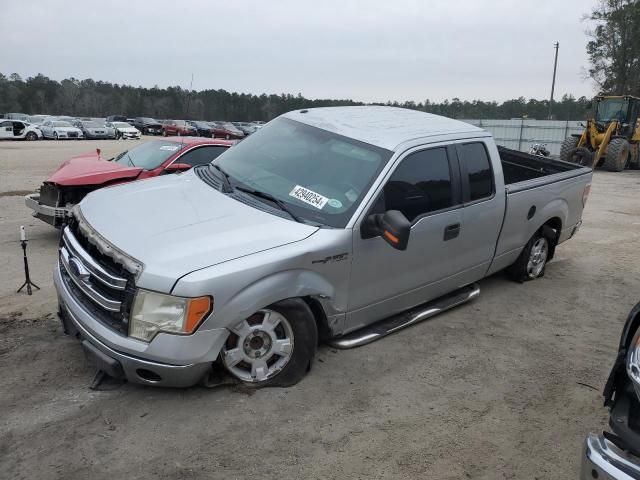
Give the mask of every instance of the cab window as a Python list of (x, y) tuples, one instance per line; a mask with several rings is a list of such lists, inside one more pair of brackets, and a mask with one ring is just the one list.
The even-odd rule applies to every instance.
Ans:
[(462, 172), (462, 178), (463, 182), (468, 182), (468, 193), (465, 192), (465, 201), (473, 202), (493, 196), (494, 188), (493, 175), (489, 158), (485, 145), (481, 142), (470, 143), (457, 145), (457, 153)]
[(377, 203), (375, 210), (399, 210), (412, 222), (417, 218), (428, 213), (449, 208), (454, 205), (453, 198), (452, 179), (447, 151), (444, 147), (440, 147), (416, 152), (403, 159), (385, 186), (382, 194)]

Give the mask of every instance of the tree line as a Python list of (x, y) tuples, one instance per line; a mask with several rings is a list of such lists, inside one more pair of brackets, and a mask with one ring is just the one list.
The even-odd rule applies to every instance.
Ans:
[[(264, 94), (258, 95), (211, 89), (196, 91), (187, 90), (178, 86), (165, 88), (149, 88), (115, 84), (91, 79), (81, 80), (70, 78), (59, 81), (53, 80), (42, 74), (24, 79), (17, 73), (6, 75), (0, 73), (0, 112), (98, 117), (120, 114), (130, 117), (145, 116), (163, 119), (178, 119), (231, 120), (235, 121), (268, 120), (288, 111), (305, 108), (364, 104), (348, 99), (308, 99), (299, 94)], [(519, 117), (538, 119), (547, 118), (549, 108), (548, 101), (520, 98), (502, 102), (474, 100), (468, 101), (455, 98), (441, 102), (390, 102), (385, 104), (429, 112), (453, 118), (486, 119), (501, 119)], [(563, 120), (583, 119), (588, 99), (565, 95), (553, 105), (554, 117)]]

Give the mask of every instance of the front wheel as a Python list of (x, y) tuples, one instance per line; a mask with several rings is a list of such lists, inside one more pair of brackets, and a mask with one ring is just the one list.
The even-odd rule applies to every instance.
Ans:
[(302, 379), (310, 368), (316, 350), (318, 338), (317, 328), (312, 312), (306, 303), (300, 299), (289, 299), (275, 303), (264, 309), (260, 310), (231, 328), (231, 333), (222, 351), (222, 360), (225, 367), (231, 375), (249, 386), (256, 387), (275, 386), (284, 387), (294, 385)]
[(38, 138), (37, 134), (34, 132), (28, 132), (25, 138), (26, 138), (27, 141), (36, 141)]
[(603, 165), (604, 169), (609, 171), (620, 172), (626, 168), (630, 158), (630, 144), (625, 138), (613, 138), (610, 142), (607, 148)]
[(54, 132), (54, 139), (57, 140), (59, 139), (58, 134), (57, 132)]
[(510, 277), (514, 280), (520, 283), (542, 277), (544, 274), (547, 262), (550, 256), (552, 237), (546, 230), (552, 231), (551, 229), (544, 227), (535, 233), (523, 249), (518, 258), (507, 270)]

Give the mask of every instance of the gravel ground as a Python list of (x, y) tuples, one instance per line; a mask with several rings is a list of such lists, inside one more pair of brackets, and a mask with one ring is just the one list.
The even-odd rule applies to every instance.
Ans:
[[(87, 388), (94, 372), (86, 365), (79, 342), (64, 336), (55, 316), (56, 302), (51, 276), (56, 257), (57, 231), (30, 216), (21, 196), (35, 189), (65, 158), (100, 147), (107, 157), (127, 148), (127, 142), (42, 141), (0, 144), (0, 448), (0, 477), (13, 479), (136, 478), (391, 478), (488, 479), (511, 478), (577, 478), (581, 446), (585, 433), (602, 429), (607, 419), (600, 392), (613, 361), (617, 342), (626, 314), (637, 300), (640, 209), (637, 200), (640, 172), (596, 173), (582, 228), (577, 237), (560, 247), (544, 278), (521, 285), (510, 282), (501, 273), (482, 281), (478, 300), (365, 347), (344, 352), (321, 346), (312, 372), (297, 387), (248, 392), (232, 388), (167, 390), (128, 385), (109, 385), (101, 392)], [(23, 265), (17, 236), (21, 223), (28, 227), (31, 277), (43, 289), (30, 296), (14, 293), (23, 280)]]

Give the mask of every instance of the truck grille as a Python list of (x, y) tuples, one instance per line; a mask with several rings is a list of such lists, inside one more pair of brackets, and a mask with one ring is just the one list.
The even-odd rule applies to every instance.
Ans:
[(88, 242), (75, 226), (66, 226), (63, 232), (59, 254), (59, 267), (65, 284), (76, 300), (95, 318), (108, 327), (124, 335), (128, 334), (128, 318), (135, 291), (133, 283), (133, 276), (107, 256), (100, 254), (94, 246)]

